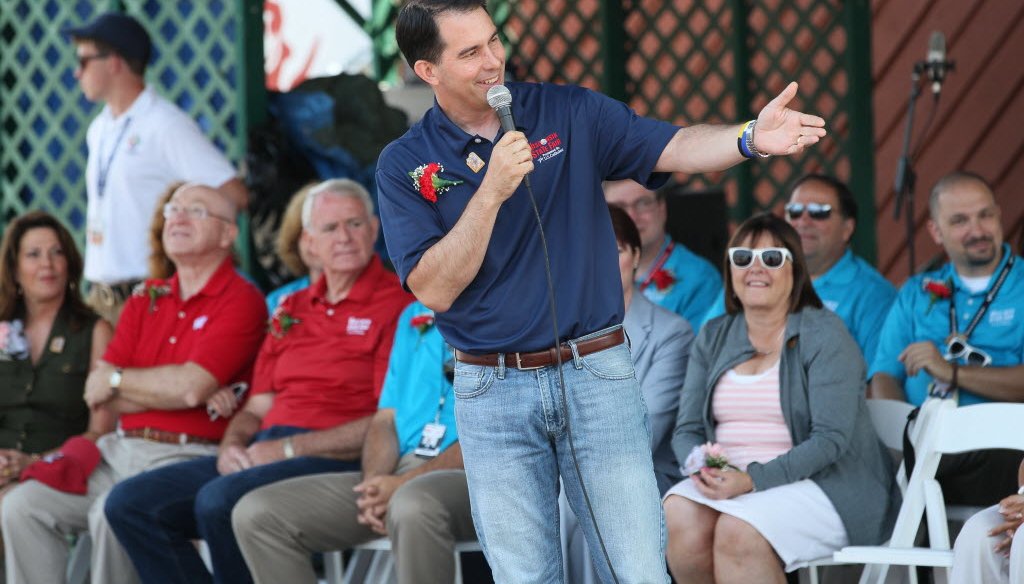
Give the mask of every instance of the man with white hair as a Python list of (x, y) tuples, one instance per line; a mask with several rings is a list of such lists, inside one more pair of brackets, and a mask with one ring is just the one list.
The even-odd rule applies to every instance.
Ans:
[(120, 415), (119, 430), (96, 441), (103, 458), (94, 471), (79, 469), (89, 479), (85, 494), (33, 480), (24, 482), (3, 497), (3, 517), (7, 582), (51, 584), (64, 581), (68, 554), (67, 535), (90, 531), (93, 540), (92, 581), (126, 583), (138, 581), (128, 559), (105, 520), (102, 509), (106, 495), (116, 482), (158, 466), (214, 454), (228, 422), (222, 418), (211, 420), (204, 403), (218, 388), (248, 377), (263, 335), (266, 311), (260, 291), (236, 272), (231, 257), (237, 229), (234, 223), (235, 205), (211, 187), (187, 184), (177, 190), (164, 208), (163, 245), (177, 272), (167, 280), (148, 280), (129, 299), (113, 338), (101, 360), (86, 380), (85, 401), (91, 406), (103, 404)]
[(209, 582), (211, 576), (190, 540), (201, 538), (209, 545), (215, 581), (235, 584), (253, 581), (232, 532), (231, 516), (235, 503), (250, 490), (275, 482), (304, 475), (357, 470), (364, 437), (377, 405), (399, 313), (413, 298), (401, 288), (395, 275), (385, 270), (373, 250), (378, 225), (368, 193), (354, 180), (328, 180), (310, 192), (303, 208), (304, 237), (310, 238), (314, 253), (322, 261), (324, 274), (310, 287), (287, 297), (271, 317), (270, 328), (256, 360), (251, 396), (226, 429), (217, 454), (143, 473), (116, 486), (107, 499), (105, 510), (108, 521), (145, 582)]

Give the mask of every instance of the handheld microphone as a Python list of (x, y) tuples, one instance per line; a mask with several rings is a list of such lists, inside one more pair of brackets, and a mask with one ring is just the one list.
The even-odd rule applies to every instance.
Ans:
[(498, 115), (503, 131), (508, 132), (516, 130), (511, 109), (512, 97), (508, 88), (503, 85), (497, 85), (490, 88), (487, 93), (487, 100), (489, 105), (495, 110)]
[[(503, 132), (507, 132), (516, 131), (511, 108), (512, 96), (508, 88), (503, 85), (497, 85), (490, 88), (487, 93), (487, 100), (489, 105), (495, 110), (498, 115)], [(529, 190), (531, 188), (529, 174), (523, 178)]]
[(940, 31), (933, 31), (930, 38), (925, 64), (924, 66), (931, 84), (933, 95), (937, 98), (941, 91), (942, 84), (947, 72), (954, 70), (954, 62), (946, 60), (946, 40), (944, 34)]

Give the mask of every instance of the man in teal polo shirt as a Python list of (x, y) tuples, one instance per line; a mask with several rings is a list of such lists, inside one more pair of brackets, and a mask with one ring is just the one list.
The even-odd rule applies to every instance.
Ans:
[[(883, 327), (876, 355), (869, 371), (871, 397), (905, 400), (919, 406), (929, 395), (957, 400), (961, 406), (992, 401), (1024, 401), (1024, 265), (1003, 240), (1000, 211), (988, 182), (973, 173), (956, 172), (940, 179), (931, 192), (929, 230), (935, 242), (943, 247), (951, 261), (937, 270), (911, 277), (901, 289)], [(948, 502), (988, 506), (1016, 489), (1020, 452), (986, 451), (943, 458), (937, 473)], [(951, 461), (969, 460), (954, 467)]]
[(659, 305), (682, 316), (690, 323), (699, 322), (712, 304), (722, 295), (722, 277), (712, 264), (669, 236), (666, 231), (667, 205), (664, 192), (651, 190), (632, 180), (606, 181), (603, 186), (606, 201), (625, 210), (636, 225), (641, 235), (641, 254), (637, 274), (636, 285), (646, 298)]
[[(814, 288), (824, 304), (841, 318), (863, 353), (865, 362), (870, 364), (874, 356), (881, 327), (896, 294), (894, 287), (866, 261), (855, 255), (848, 246), (856, 227), (857, 205), (853, 195), (847, 186), (833, 177), (819, 174), (808, 174), (797, 180), (793, 187), (786, 208), (785, 218), (798, 231)], [(720, 297), (701, 323), (724, 313), (724, 299)]]

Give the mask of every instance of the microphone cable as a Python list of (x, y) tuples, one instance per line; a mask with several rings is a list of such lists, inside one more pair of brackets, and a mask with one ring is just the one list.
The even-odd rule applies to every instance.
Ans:
[[(562, 411), (575, 472), (603, 555), (615, 584), (619, 582), (604, 541), (584, 482), (576, 453), (573, 437), (566, 390), (566, 384), (564, 378), (560, 336), (558, 329), (558, 321), (548, 247), (540, 213), (534, 195), (528, 174), (524, 180), (537, 224), (543, 252), (548, 296), (552, 321), (555, 344), (556, 362), (562, 401)], [(563, 558), (564, 563), (568, 558)]]

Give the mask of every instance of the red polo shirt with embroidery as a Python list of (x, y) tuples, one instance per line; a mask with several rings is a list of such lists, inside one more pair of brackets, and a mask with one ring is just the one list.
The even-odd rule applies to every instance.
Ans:
[[(201, 290), (186, 301), (181, 300), (177, 274), (168, 280), (150, 280), (128, 300), (103, 359), (121, 368), (144, 368), (193, 362), (217, 378), (220, 386), (247, 379), (266, 329), (266, 307), (264, 298), (257, 288), (238, 274), (230, 258), (224, 261)], [(148, 427), (166, 431), (184, 433), (213, 440), (221, 439), (228, 420), (221, 418), (211, 422), (204, 406), (179, 410), (152, 410), (119, 416), (124, 430)]]
[(254, 371), (253, 394), (274, 392), (273, 404), (261, 423), (263, 428), (278, 425), (290, 425), (316, 430), (337, 426), (374, 413), (385, 375), (398, 317), (413, 298), (403, 290), (396, 276), (383, 268), (378, 256), (373, 257), (344, 299), (334, 305), (326, 301), (326, 280), (323, 276), (307, 289), (288, 295), (272, 317), (271, 330), (283, 320), (296, 319), (293, 324), (277, 336), (268, 334), (260, 350)]

